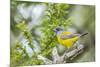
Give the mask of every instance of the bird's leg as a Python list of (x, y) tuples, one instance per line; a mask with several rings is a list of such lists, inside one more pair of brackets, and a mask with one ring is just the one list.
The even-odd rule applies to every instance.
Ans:
[(75, 49), (76, 47), (77, 49), (80, 44), (78, 40), (74, 45)]

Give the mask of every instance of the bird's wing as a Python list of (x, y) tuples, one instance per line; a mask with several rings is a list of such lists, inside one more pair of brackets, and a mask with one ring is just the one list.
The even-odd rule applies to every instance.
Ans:
[(79, 34), (64, 34), (59, 37), (64, 40), (73, 38), (79, 36)]

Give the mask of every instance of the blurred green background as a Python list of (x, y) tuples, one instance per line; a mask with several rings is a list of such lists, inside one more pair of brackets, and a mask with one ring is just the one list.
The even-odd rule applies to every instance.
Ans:
[[(53, 47), (58, 46), (57, 44), (59, 44), (56, 38), (55, 34), (53, 30), (54, 29), (59, 26), (63, 27), (66, 31), (69, 31), (77, 33), (82, 33), (86, 32), (90, 33), (86, 36), (80, 39), (80, 43), (85, 45), (86, 48), (85, 49), (83, 53), (71, 61), (69, 62), (88, 62), (95, 61), (95, 6), (93, 5), (82, 5), (58, 3), (51, 3), (41, 2), (43, 3), (37, 2), (31, 2), (17, 1), (11, 0), (11, 17), (10, 15), (11, 21), (10, 26), (11, 31), (10, 32), (11, 36), (10, 40), (11, 42), (10, 46), (11, 46), (10, 50), (11, 58), (11, 65), (12, 67), (18, 65), (18, 66), (23, 65), (29, 65), (44, 64), (44, 62), (40, 60), (38, 60), (37, 55), (41, 54), (46, 57), (50, 59), (52, 59), (51, 56), (51, 54)], [(66, 48), (58, 48), (62, 54), (63, 50), (66, 50)]]

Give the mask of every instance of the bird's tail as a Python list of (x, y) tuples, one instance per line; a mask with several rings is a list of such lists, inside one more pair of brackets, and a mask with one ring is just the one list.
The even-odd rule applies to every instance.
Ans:
[(89, 33), (84, 33), (79, 36), (82, 37), (88, 34)]

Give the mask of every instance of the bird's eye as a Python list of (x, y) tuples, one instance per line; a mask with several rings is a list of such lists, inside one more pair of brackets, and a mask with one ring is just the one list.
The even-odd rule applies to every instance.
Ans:
[(58, 27), (56, 30), (59, 31)]
[(62, 30), (60, 28), (56, 28), (57, 32), (58, 31)]

